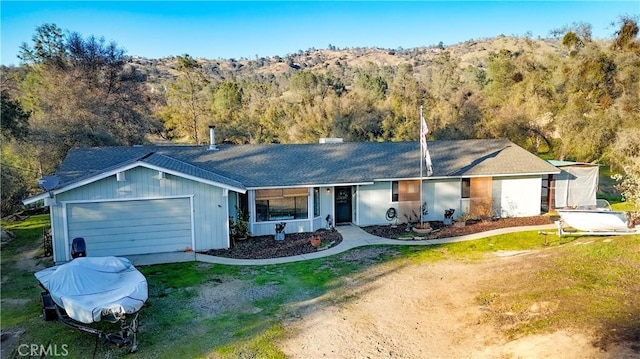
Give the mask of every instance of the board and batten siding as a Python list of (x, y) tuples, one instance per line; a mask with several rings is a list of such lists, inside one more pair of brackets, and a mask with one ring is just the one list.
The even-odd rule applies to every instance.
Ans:
[(125, 180), (120, 182), (116, 180), (116, 176), (111, 176), (72, 190), (57, 195), (55, 205), (51, 206), (52, 216), (52, 232), (54, 239), (54, 262), (61, 262), (66, 261), (66, 242), (71, 240), (66, 232), (66, 220), (65, 207), (67, 203), (82, 202), (98, 202), (112, 200), (137, 200), (182, 197), (193, 197), (192, 211), (194, 225), (193, 232), (195, 251), (200, 251), (209, 249), (228, 248), (229, 244), (228, 214), (228, 196), (223, 196), (223, 189), (176, 176), (166, 174), (164, 179), (159, 179), (158, 172), (141, 166), (125, 171)]

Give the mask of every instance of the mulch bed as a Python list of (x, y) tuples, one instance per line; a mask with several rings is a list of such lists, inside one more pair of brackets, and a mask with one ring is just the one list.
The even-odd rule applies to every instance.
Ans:
[[(503, 218), (492, 220), (481, 221), (471, 220), (466, 222), (464, 226), (444, 226), (442, 221), (436, 221), (428, 222), (435, 231), (427, 235), (416, 235), (423, 236), (427, 239), (433, 239), (455, 237), (502, 228), (537, 225), (552, 224), (554, 220), (549, 216), (530, 216), (532, 217)], [(371, 226), (363, 227), (364, 230), (374, 235), (387, 238), (397, 238), (407, 234), (406, 225), (401, 224), (395, 227), (389, 225), (379, 226)]]
[(317, 248), (329, 248), (338, 244), (342, 241), (342, 237), (336, 230), (329, 230), (321, 229), (314, 232), (291, 233), (287, 233), (284, 240), (280, 241), (276, 241), (274, 235), (253, 236), (241, 241), (236, 241), (234, 247), (228, 249), (210, 250), (204, 253), (209, 255), (239, 259), (263, 259), (285, 257), (311, 253), (319, 251), (310, 244), (310, 238), (315, 236), (321, 238), (321, 245)]
[[(342, 237), (337, 231), (321, 229), (315, 232), (287, 233), (284, 241), (276, 241), (274, 235), (254, 236), (242, 241), (236, 241), (235, 246), (229, 249), (210, 250), (204, 253), (209, 255), (239, 259), (263, 259), (284, 257), (312, 253), (318, 251), (310, 243), (310, 238), (314, 236), (320, 237), (322, 241), (321, 247), (332, 247), (342, 242)], [(442, 222), (429, 222), (431, 227), (438, 230), (426, 235), (419, 235), (429, 239), (446, 238), (460, 236), (502, 228), (524, 226), (549, 224), (553, 223), (553, 218), (549, 216), (534, 216), (532, 217), (506, 218), (483, 221), (468, 221), (465, 226), (444, 226)], [(374, 235), (387, 238), (395, 238), (407, 234), (406, 225), (399, 225), (395, 227), (388, 225), (362, 227), (364, 230)]]

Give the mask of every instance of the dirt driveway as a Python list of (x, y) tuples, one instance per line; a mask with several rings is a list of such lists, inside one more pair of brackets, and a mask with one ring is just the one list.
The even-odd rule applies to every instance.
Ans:
[[(287, 355), (296, 358), (578, 358), (638, 358), (638, 353), (622, 346), (609, 347), (605, 352), (593, 346), (591, 336), (585, 332), (561, 331), (544, 335), (535, 335), (509, 340), (501, 335), (495, 323), (488, 320), (478, 300), (478, 295), (489, 288), (500, 287), (499, 281), (518, 280), (518, 273), (526, 270), (529, 263), (549, 254), (541, 252), (509, 253), (472, 263), (449, 261), (444, 262), (402, 265), (392, 263), (374, 266), (360, 276), (347, 278), (348, 285), (342, 292), (301, 304), (300, 315), (287, 323), (288, 338), (279, 345)], [(548, 309), (550, 303), (538, 303), (531, 311)]]

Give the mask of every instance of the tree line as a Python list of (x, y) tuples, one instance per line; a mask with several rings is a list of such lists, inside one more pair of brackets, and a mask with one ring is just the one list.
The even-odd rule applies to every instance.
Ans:
[(151, 139), (203, 145), (208, 142), (208, 126), (215, 125), (218, 142), (238, 144), (317, 142), (319, 137), (341, 137), (348, 141), (402, 141), (419, 139), (419, 109), (422, 104), (430, 132), (430, 140), (479, 138), (507, 138), (535, 153), (558, 159), (611, 164), (622, 172), (620, 188), (628, 199), (640, 202), (640, 48), (637, 19), (623, 16), (617, 23), (617, 31), (606, 41), (591, 39), (591, 25), (581, 23), (555, 30), (563, 51), (541, 55), (539, 40), (525, 38), (517, 49), (494, 51), (477, 66), (461, 66), (461, 59), (440, 44), (436, 55), (427, 63), (407, 60), (394, 67), (371, 63), (355, 66), (342, 59), (331, 66), (309, 69), (297, 65), (289, 56), (283, 63), (287, 70), (279, 73), (261, 73), (258, 66), (264, 60), (256, 58), (257, 70), (245, 75), (212, 76), (206, 64), (186, 54), (175, 57), (174, 76), (151, 83), (148, 73), (133, 65), (118, 44), (97, 37), (65, 32), (52, 23), (37, 27), (30, 43), (24, 43), (20, 50), (21, 66), (2, 69), (2, 214), (13, 211), (21, 198), (33, 192), (37, 178), (54, 172), (70, 148), (77, 146), (118, 146), (150, 143)]

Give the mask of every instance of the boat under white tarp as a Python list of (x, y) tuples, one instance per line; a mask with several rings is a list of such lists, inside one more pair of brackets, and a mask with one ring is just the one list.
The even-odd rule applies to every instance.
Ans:
[(622, 212), (601, 210), (574, 210), (557, 210), (565, 224), (577, 230), (591, 232), (634, 232), (635, 230), (628, 227), (627, 222), (626, 213)]
[[(636, 229), (629, 225), (626, 212), (612, 210), (610, 204), (605, 200), (601, 199), (597, 199), (596, 206), (583, 206), (575, 208), (558, 209), (557, 211), (561, 218), (564, 224), (576, 230), (586, 232), (585, 234), (601, 234), (605, 235), (614, 234), (631, 234), (640, 233), (640, 228)], [(563, 228), (560, 228), (561, 233)]]
[(34, 274), (41, 284), (51, 295), (52, 300), (60, 307), (64, 309), (69, 317), (79, 322), (88, 324), (101, 321), (104, 317), (117, 320), (127, 315), (138, 312), (142, 307), (148, 298), (148, 290), (146, 278), (131, 263), (128, 259), (119, 257), (81, 257), (64, 264), (48, 268)]

